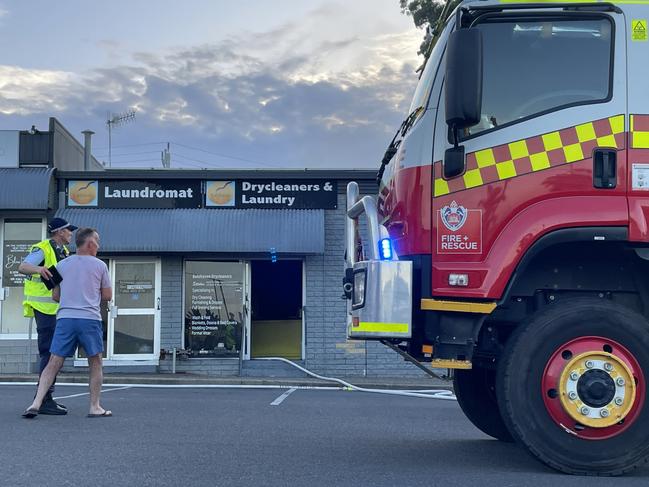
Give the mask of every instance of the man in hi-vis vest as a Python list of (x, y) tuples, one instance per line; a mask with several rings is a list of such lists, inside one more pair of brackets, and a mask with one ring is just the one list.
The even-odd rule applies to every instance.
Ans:
[[(50, 357), (50, 348), (56, 325), (56, 315), (59, 304), (52, 299), (52, 291), (47, 289), (42, 279), (50, 279), (52, 275), (48, 268), (55, 265), (70, 254), (66, 246), (71, 243), (72, 237), (72, 232), (78, 228), (70, 224), (62, 218), (53, 218), (48, 225), (49, 238), (33, 245), (30, 252), (18, 268), (19, 272), (28, 276), (24, 282), (24, 295), (23, 308), (25, 317), (34, 317), (36, 322), (40, 360), (39, 375), (45, 369)], [(55, 402), (52, 396), (54, 385), (51, 386), (39, 412), (43, 414), (62, 415), (67, 414), (67, 409), (62, 405)]]

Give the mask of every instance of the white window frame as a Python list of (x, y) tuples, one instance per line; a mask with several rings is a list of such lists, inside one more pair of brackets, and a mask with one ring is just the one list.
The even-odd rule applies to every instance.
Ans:
[[(113, 300), (109, 303), (108, 312), (108, 324), (106, 350), (106, 356), (103, 360), (104, 366), (149, 365), (159, 365), (161, 334), (161, 310), (162, 292), (161, 288), (162, 280), (162, 266), (161, 259), (157, 257), (119, 257), (102, 256), (109, 260), (109, 273), (112, 285), (115, 286), (116, 265), (125, 263), (138, 264), (155, 264), (155, 289), (153, 314), (149, 313), (150, 308), (142, 309), (134, 309), (126, 314), (135, 315), (143, 315), (154, 316), (154, 337), (153, 354), (114, 354), (114, 336), (115, 316), (113, 316), (115, 289), (113, 289)], [(87, 358), (74, 357), (74, 367), (86, 367), (88, 363)], [(159, 310), (156, 303), (160, 303)]]
[[(14, 217), (0, 217), (0, 262), (4, 263), (4, 224), (7, 219), (16, 220), (36, 220), (40, 219), (42, 227), (41, 236), (41, 240), (45, 239), (47, 235), (47, 224), (46, 219), (37, 217), (27, 217), (18, 216)], [(37, 339), (36, 325), (35, 320), (31, 319), (28, 333), (0, 333), (0, 340), (29, 340), (36, 341)], [(3, 299), (0, 300), (0, 319), (2, 319), (2, 308), (4, 304), (4, 294), (3, 295)], [(0, 293), (5, 293), (4, 288), (5, 287), (0, 287)]]

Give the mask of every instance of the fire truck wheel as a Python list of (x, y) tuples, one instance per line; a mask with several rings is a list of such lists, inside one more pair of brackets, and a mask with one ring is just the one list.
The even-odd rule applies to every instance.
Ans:
[(492, 437), (505, 442), (512, 442), (513, 439), (501, 417), (495, 391), (496, 372), (485, 368), (475, 367), (469, 370), (455, 370), (454, 389), (457, 400), (462, 410), (471, 423), (484, 433)]
[(526, 447), (530, 453), (551, 467), (566, 473), (586, 475), (621, 475), (649, 461), (649, 407), (646, 403), (646, 384), (645, 373), (649, 373), (649, 323), (642, 315), (609, 301), (585, 298), (576, 298), (554, 304), (536, 314), (516, 331), (506, 345), (497, 380), (498, 399), (504, 422), (516, 440)]

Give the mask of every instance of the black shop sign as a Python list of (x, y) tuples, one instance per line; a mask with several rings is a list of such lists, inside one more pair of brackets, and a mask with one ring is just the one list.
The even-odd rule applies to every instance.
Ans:
[(219, 208), (235, 208), (292, 209), (337, 209), (337, 181), (325, 180), (283, 180), (240, 180), (218, 181), (206, 181), (205, 190), (205, 206)]
[(201, 208), (202, 199), (201, 182), (193, 180), (164, 180), (150, 181), (112, 180), (76, 181), (69, 180), (67, 190), (67, 199), (68, 207), (132, 208)]
[(109, 208), (202, 208), (283, 209), (337, 209), (337, 180), (301, 180), (287, 179), (269, 180), (238, 180), (103, 180), (67, 180), (67, 207)]

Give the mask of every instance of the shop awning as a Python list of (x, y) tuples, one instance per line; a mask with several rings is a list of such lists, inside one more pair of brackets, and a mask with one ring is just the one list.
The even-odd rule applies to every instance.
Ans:
[(290, 253), (311, 254), (324, 253), (324, 210), (226, 209), (89, 209), (68, 208), (58, 210), (56, 215), (79, 227), (94, 227), (100, 232), (101, 252), (192, 252), (269, 253), (272, 247), (278, 253)]
[(25, 210), (47, 210), (50, 206), (55, 190), (53, 178), (54, 168), (0, 168), (0, 210), (16, 209)]

